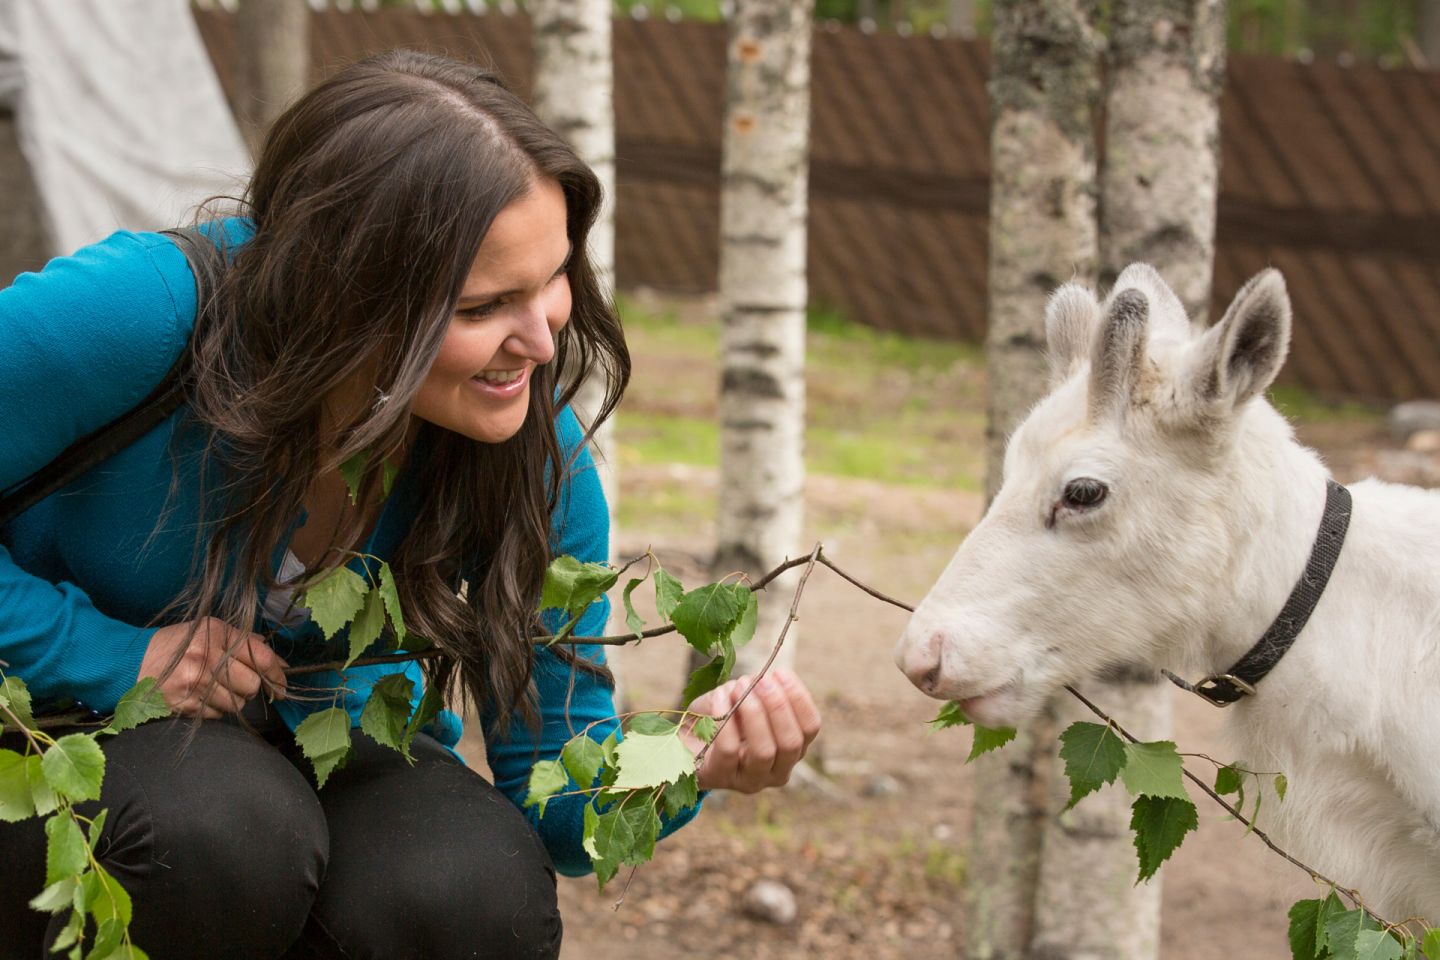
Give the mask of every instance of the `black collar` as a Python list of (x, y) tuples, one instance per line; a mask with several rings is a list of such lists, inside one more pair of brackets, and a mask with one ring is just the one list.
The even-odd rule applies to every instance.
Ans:
[(1209, 676), (1192, 685), (1168, 671), (1161, 671), (1180, 687), (1196, 694), (1216, 706), (1223, 707), (1255, 692), (1255, 686), (1278, 663), (1307, 623), (1327, 584), (1343, 545), (1352, 512), (1351, 497), (1347, 489), (1333, 480), (1327, 480), (1326, 503), (1310, 558), (1304, 571), (1276, 619), (1256, 644), (1225, 673)]

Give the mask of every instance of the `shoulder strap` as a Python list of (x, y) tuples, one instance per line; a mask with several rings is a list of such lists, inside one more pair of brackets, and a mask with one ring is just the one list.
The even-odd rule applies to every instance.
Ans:
[[(4, 492), (0, 499), (0, 524), (7, 523), (99, 463), (132, 444), (174, 413), (183, 402), (191, 361), (191, 351), (186, 348), (155, 389), (136, 406), (109, 423), (75, 441), (48, 464)], [(194, 227), (161, 231), (176, 240), (190, 266), (196, 284), (197, 323), (224, 270), (224, 255), (211, 239)]]

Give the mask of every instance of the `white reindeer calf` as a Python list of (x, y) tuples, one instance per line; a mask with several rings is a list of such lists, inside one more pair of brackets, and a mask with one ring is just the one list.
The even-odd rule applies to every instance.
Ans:
[[(1210, 678), (1226, 675), (1271, 627), (1316, 566), (1310, 561), (1327, 503), (1328, 471), (1262, 395), (1284, 361), (1289, 341), (1291, 308), (1281, 274), (1267, 269), (1243, 287), (1221, 321), (1203, 334), (1193, 331), (1179, 301), (1152, 268), (1137, 264), (1124, 271), (1103, 306), (1084, 288), (1068, 284), (1054, 293), (1045, 315), (1053, 389), (1010, 438), (998, 497), (913, 615), (895, 653), (900, 668), (929, 697), (959, 700), (968, 716), (987, 727), (1022, 724), (1065, 684), (1097, 675), (1110, 666), (1137, 662)], [(1240, 698), (1228, 718), (1241, 765), (1251, 770), (1284, 772), (1290, 783), (1283, 803), (1266, 803), (1264, 824), (1304, 861), (1365, 895), (1368, 906), (1392, 921), (1418, 915), (1440, 925), (1440, 494), (1369, 480), (1353, 485), (1353, 516), (1329, 581), (1292, 645), (1246, 695), (1245, 684), (1210, 683)]]

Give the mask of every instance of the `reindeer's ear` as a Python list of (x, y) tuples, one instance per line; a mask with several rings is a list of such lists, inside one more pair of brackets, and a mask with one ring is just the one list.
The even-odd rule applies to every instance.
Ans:
[(1093, 422), (1121, 414), (1129, 404), (1139, 383), (1146, 351), (1149, 305), (1145, 295), (1135, 288), (1112, 294), (1093, 351), (1089, 404), (1089, 416)]
[(1048, 301), (1045, 312), (1045, 328), (1052, 389), (1067, 379), (1086, 358), (1098, 324), (1100, 308), (1093, 294), (1087, 289), (1077, 284), (1069, 283), (1058, 288)]
[(1208, 332), (1202, 341), (1192, 377), (1192, 390), (1201, 404), (1227, 403), (1234, 408), (1268, 388), (1278, 374), (1288, 351), (1291, 326), (1291, 307), (1283, 277), (1275, 269), (1267, 269), (1254, 277), (1241, 288), (1220, 322)]

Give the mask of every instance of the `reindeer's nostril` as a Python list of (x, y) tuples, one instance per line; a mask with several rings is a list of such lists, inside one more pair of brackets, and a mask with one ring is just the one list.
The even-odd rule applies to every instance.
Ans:
[(926, 672), (923, 676), (919, 678), (917, 685), (921, 691), (927, 694), (932, 694), (935, 690), (939, 682), (940, 674), (940, 669), (938, 665)]

